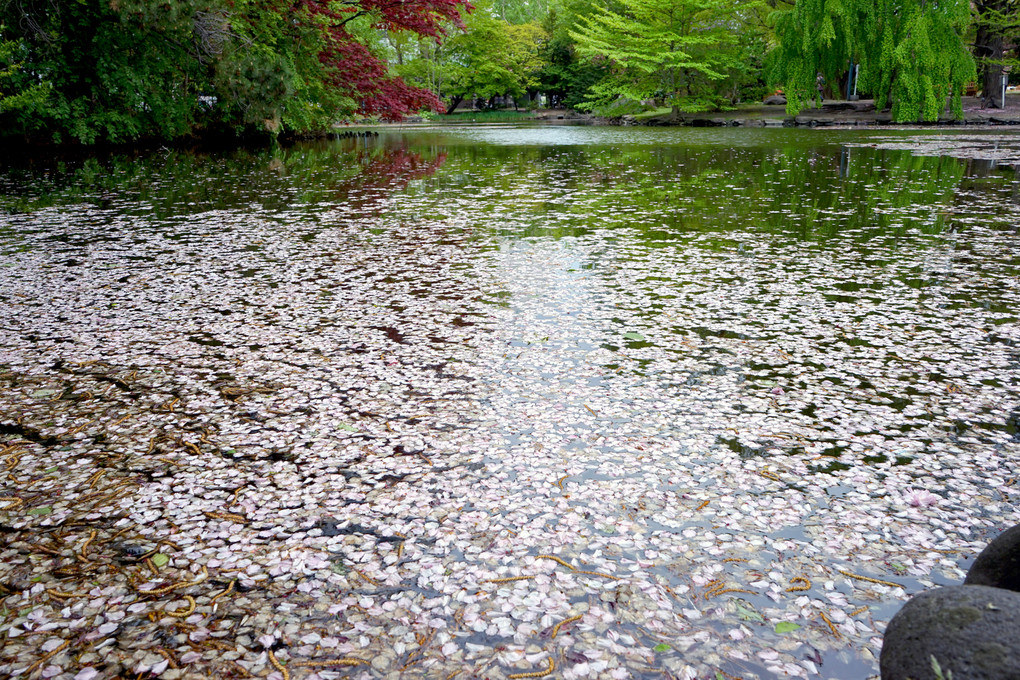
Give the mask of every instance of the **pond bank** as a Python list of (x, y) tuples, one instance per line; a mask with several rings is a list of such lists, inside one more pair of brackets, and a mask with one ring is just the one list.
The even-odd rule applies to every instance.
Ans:
[(895, 125), (905, 125), (922, 127), (963, 126), (1009, 126), (1020, 125), (1020, 95), (1007, 95), (1007, 106), (1003, 109), (982, 109), (979, 97), (963, 97), (964, 119), (956, 120), (948, 109), (937, 122), (912, 123), (893, 123), (890, 110), (876, 111), (873, 100), (826, 100), (820, 108), (806, 109), (791, 117), (782, 104), (761, 104), (745, 106), (729, 111), (699, 112), (683, 113), (677, 120), (670, 114), (651, 116), (639, 114), (610, 118), (592, 118), (596, 123), (612, 125), (712, 127), (871, 127)]

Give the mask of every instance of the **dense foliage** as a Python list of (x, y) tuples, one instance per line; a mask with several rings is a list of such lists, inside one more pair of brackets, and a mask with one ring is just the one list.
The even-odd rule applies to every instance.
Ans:
[(147, 137), (174, 138), (198, 132), (257, 130), (303, 132), (328, 128), (338, 121), (360, 114), (395, 118), (423, 108), (438, 108), (439, 102), (432, 92), (409, 85), (393, 74), (375, 46), (379, 32), (409, 32), (435, 41), (460, 24), (460, 12), (468, 7), (466, 0), (406, 0), (397, 4), (383, 0), (166, 0), (105, 0), (101, 2), (52, 2), (48, 0), (7, 0), (0, 5), (2, 49), (0, 132), (5, 136), (45, 135), (60, 140), (125, 142)]
[(944, 110), (947, 97), (951, 97), (955, 115), (962, 117), (961, 97), (966, 84), (975, 78), (974, 63), (961, 37), (970, 20), (970, 6), (968, 0), (942, 0), (936, 3), (917, 0), (799, 0), (792, 8), (776, 11), (775, 28), (778, 45), (773, 53), (774, 79), (785, 86), (789, 112), (795, 113), (816, 96), (818, 73), (827, 81), (838, 81), (854, 62), (860, 65), (860, 87), (874, 95), (879, 110), (891, 102), (893, 119), (900, 122), (936, 120)]
[(594, 98), (591, 106), (606, 104), (619, 97), (637, 100), (659, 96), (675, 111), (718, 106), (723, 96), (717, 83), (743, 70), (745, 62), (737, 37), (747, 24), (744, 18), (754, 0), (620, 0), (618, 9), (599, 8), (592, 14), (582, 18), (572, 35), (577, 41), (580, 54), (606, 57), (613, 65), (610, 74), (590, 89)]
[(327, 130), (335, 124), (364, 116), (394, 121), (412, 113), (470, 108), (566, 106), (611, 116), (668, 106), (673, 112), (722, 108), (759, 100), (773, 88), (784, 90), (790, 114), (820, 101), (820, 81), (830, 96), (844, 91), (853, 65), (859, 65), (858, 91), (891, 108), (895, 121), (929, 121), (941, 116), (948, 100), (961, 116), (961, 93), (976, 80), (988, 106), (1002, 106), (1001, 73), (1017, 62), (1015, 51), (1020, 38), (1019, 0), (599, 0), (481, 0), (474, 8), (468, 0), (101, 0), (94, 1), (0, 0), (0, 139), (15, 137), (90, 144), (248, 132), (302, 134)]

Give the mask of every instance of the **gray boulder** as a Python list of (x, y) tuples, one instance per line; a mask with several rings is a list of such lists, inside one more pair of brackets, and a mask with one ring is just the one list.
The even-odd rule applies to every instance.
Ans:
[(786, 105), (787, 101), (785, 96), (773, 94), (763, 100), (764, 105)]
[(978, 556), (968, 572), (964, 584), (991, 586), (1020, 592), (1020, 524), (1005, 531), (990, 543), (986, 547)]
[(950, 671), (954, 680), (1020, 680), (1020, 593), (981, 585), (964, 585), (940, 588), (916, 595), (891, 619), (885, 633), (880, 662), (882, 680), (937, 680), (930, 659), (934, 656), (941, 668), (944, 678), (948, 679)]

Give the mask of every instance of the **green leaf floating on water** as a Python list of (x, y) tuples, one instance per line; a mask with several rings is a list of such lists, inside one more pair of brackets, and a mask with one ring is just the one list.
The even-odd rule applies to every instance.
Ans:
[(358, 430), (357, 428), (350, 425), (346, 423), (339, 423), (336, 425), (337, 429), (346, 431), (357, 432)]
[(33, 508), (27, 511), (26, 514), (31, 515), (48, 515), (53, 511), (51, 506), (40, 506), (42, 507)]
[(743, 620), (761, 622), (765, 621), (764, 617), (759, 613), (750, 605), (740, 600), (733, 600), (738, 616)]
[(644, 336), (639, 333), (633, 332), (628, 332), (623, 335), (624, 339), (635, 341), (642, 341), (645, 339)]
[(780, 634), (794, 631), (802, 627), (800, 625), (789, 621), (779, 621), (775, 626), (775, 632)]
[(672, 649), (670, 645), (665, 643), (661, 643), (652, 648), (657, 652), (664, 652)]
[(167, 554), (160, 553), (156, 553), (150, 558), (155, 567), (160, 568), (168, 564), (170, 559)]

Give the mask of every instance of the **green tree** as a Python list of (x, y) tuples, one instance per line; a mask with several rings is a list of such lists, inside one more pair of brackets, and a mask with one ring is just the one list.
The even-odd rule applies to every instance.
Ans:
[(758, 4), (753, 0), (619, 0), (617, 9), (599, 8), (589, 16), (583, 16), (571, 35), (577, 42), (577, 52), (590, 57), (605, 57), (611, 62), (611, 74), (591, 88), (592, 106), (607, 103), (620, 96), (636, 100), (661, 95), (677, 114), (681, 111), (717, 107), (726, 100), (718, 85), (730, 75), (745, 68), (737, 38), (747, 25), (747, 16)]
[(452, 100), (447, 112), (452, 112), (461, 101), (472, 96), (488, 99), (497, 96), (508, 95), (518, 99), (538, 86), (540, 72), (544, 64), (540, 53), (548, 35), (537, 23), (510, 24), (492, 13), (488, 6), (476, 6), (476, 11), (465, 19), (465, 31), (449, 40), (444, 56), (447, 63), (445, 88), (442, 93)]
[(27, 50), (22, 40), (3, 40), (4, 27), (0, 24), (0, 114), (7, 112), (16, 112), (35, 115), (45, 102), (50, 88), (49, 83), (37, 79), (32, 79), (31, 74), (24, 74), (22, 70)]
[[(56, 141), (124, 143), (146, 138), (174, 139), (198, 133), (297, 132), (323, 130), (356, 114), (397, 118), (411, 111), (440, 105), (434, 94), (409, 86), (391, 73), (388, 64), (378, 56), (380, 32), (405, 32), (439, 41), (445, 36), (445, 25), (458, 25), (464, 0), (266, 0), (0, 0), (0, 102), (0, 138), (44, 133)], [(36, 105), (45, 93), (46, 107)]]
[(1005, 66), (1015, 67), (1020, 65), (1020, 61), (1015, 58), (1016, 47), (1020, 39), (1020, 4), (1015, 0), (977, 0), (973, 6), (974, 10), (975, 36), (973, 51), (980, 74), (980, 81), (982, 92), (982, 103), (984, 107), (1005, 108), (1002, 98), (1001, 79)]
[(541, 22), (549, 37), (542, 47), (543, 66), (539, 74), (540, 90), (549, 96), (551, 103), (573, 108), (584, 101), (589, 89), (608, 74), (608, 61), (604, 59), (587, 59), (578, 54), (574, 38), (570, 35), (580, 16), (591, 12), (593, 6), (589, 0), (567, 0), (551, 7)]
[(969, 0), (799, 0), (793, 7), (777, 10), (774, 16), (777, 45), (771, 56), (771, 81), (783, 86), (787, 99), (787, 111), (794, 115), (813, 101), (819, 101), (815, 82), (819, 73), (829, 82), (836, 82), (846, 73), (851, 63), (860, 63), (859, 87), (875, 96), (877, 108), (882, 109), (891, 103), (893, 120), (897, 122), (937, 121), (951, 95), (954, 115), (962, 117), (961, 97), (966, 84), (975, 78), (974, 62), (965, 46), (962, 35), (970, 20)]

